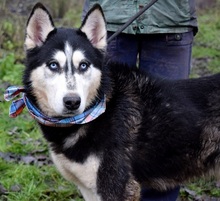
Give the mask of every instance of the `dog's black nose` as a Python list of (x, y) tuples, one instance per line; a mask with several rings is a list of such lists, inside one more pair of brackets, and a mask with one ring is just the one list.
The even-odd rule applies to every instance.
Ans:
[(63, 98), (63, 100), (65, 107), (69, 110), (75, 110), (79, 108), (81, 102), (81, 98), (77, 95), (69, 95), (71, 96), (67, 96)]

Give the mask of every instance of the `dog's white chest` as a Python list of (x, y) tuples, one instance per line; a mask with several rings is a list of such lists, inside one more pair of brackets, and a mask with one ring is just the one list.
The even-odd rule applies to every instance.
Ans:
[(64, 177), (66, 179), (70, 181), (75, 183), (78, 187), (83, 195), (84, 199), (87, 200), (93, 201), (97, 201), (101, 200), (97, 194), (96, 191), (97, 191), (97, 187), (96, 183), (97, 179), (97, 173), (100, 163), (100, 159), (97, 157), (93, 155), (89, 156), (85, 162), (83, 163), (78, 163), (71, 161), (68, 159), (62, 154), (55, 154), (52, 150), (51, 152), (51, 156), (53, 161), (57, 168)]

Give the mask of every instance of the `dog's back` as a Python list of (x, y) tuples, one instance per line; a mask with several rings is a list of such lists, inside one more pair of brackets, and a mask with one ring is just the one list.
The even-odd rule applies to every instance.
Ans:
[(142, 119), (136, 143), (137, 151), (134, 158), (134, 166), (136, 178), (147, 185), (157, 189), (163, 189), (168, 187), (175, 187), (176, 185), (196, 176), (200, 176), (206, 173), (210, 173), (215, 170), (218, 165), (219, 156), (220, 126), (220, 107), (219, 103), (220, 99), (220, 74), (215, 76), (193, 80), (171, 81), (165, 80), (157, 82), (149, 83), (147, 87), (142, 87), (148, 90), (143, 93), (139, 108), (142, 113)]

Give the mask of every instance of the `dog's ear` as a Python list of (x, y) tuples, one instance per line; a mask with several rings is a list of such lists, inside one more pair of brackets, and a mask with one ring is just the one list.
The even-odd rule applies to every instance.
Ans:
[(45, 41), (49, 33), (55, 28), (51, 16), (48, 11), (41, 3), (37, 3), (34, 7), (31, 13), (27, 23), (26, 29), (25, 48), (27, 49), (31, 49), (37, 46), (40, 47)]
[(84, 20), (81, 26), (81, 31), (85, 33), (92, 44), (95, 47), (102, 50), (105, 50), (107, 45), (107, 35), (106, 24), (103, 12), (101, 6), (97, 4), (95, 4), (88, 13), (84, 19)]

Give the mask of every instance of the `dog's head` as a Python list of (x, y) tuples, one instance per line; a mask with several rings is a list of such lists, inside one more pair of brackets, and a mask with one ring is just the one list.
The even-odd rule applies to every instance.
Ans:
[(26, 88), (28, 94), (31, 98), (46, 115), (53, 116), (70, 116), (81, 113), (88, 107), (89, 107), (98, 96), (102, 81), (102, 69), (104, 54), (106, 47), (106, 28), (104, 16), (100, 6), (96, 4), (88, 13), (79, 29), (55, 28), (52, 18), (48, 11), (42, 4), (38, 3), (33, 9), (27, 23), (25, 43), (26, 53), (26, 68), (24, 73), (23, 82)]

